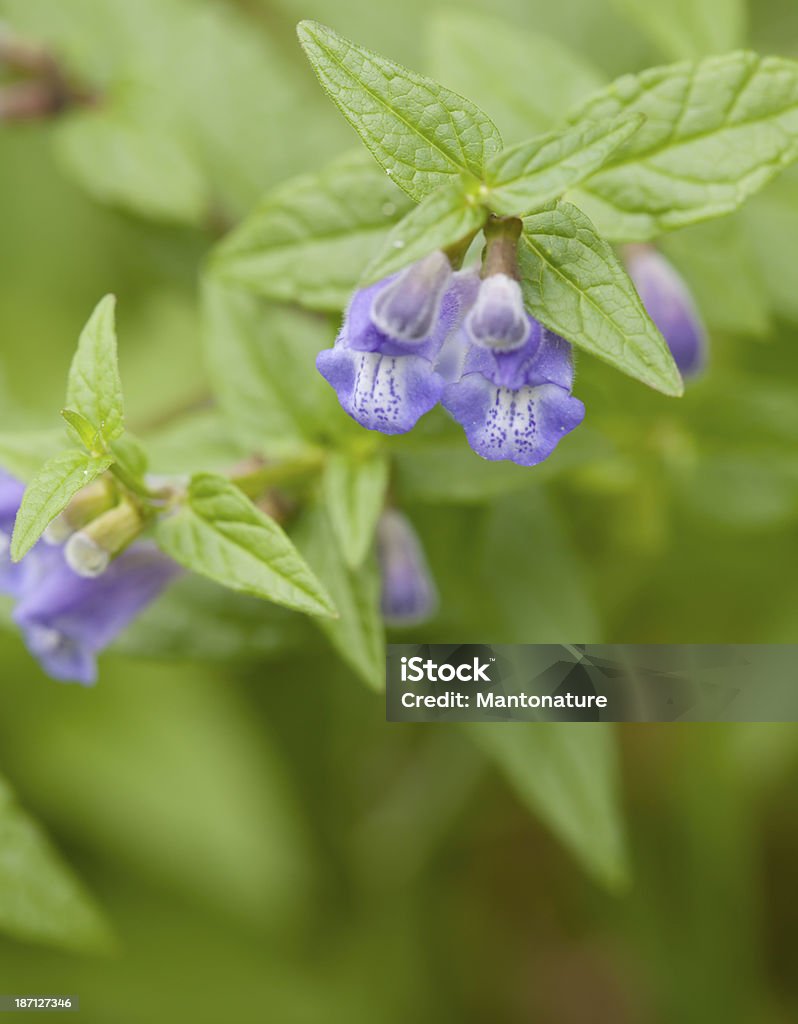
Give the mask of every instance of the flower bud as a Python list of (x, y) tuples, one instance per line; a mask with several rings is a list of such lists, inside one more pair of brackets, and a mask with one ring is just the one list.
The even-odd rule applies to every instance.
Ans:
[(397, 627), (414, 625), (425, 621), (433, 615), (438, 605), (437, 591), (419, 540), (407, 517), (396, 509), (388, 509), (381, 515), (377, 530), (377, 553), (382, 575), (381, 607), (386, 624)]
[(503, 273), (497, 273), (486, 278), (481, 282), (475, 303), (465, 320), (465, 327), (471, 341), (487, 348), (502, 352), (511, 351), (521, 347), (530, 335), (530, 317), (525, 311), (520, 283)]
[(451, 264), (445, 254), (438, 250), (404, 270), (375, 296), (371, 309), (371, 318), (376, 327), (387, 336), (401, 341), (420, 342), (432, 332), (439, 314), (442, 298), (452, 274)]
[(671, 262), (661, 253), (650, 245), (637, 244), (625, 246), (624, 258), (628, 272), (649, 315), (663, 336), (682, 375), (688, 377), (702, 371), (706, 360), (706, 332), (689, 288)]
[(52, 545), (61, 545), (75, 532), (113, 506), (115, 501), (114, 484), (106, 477), (97, 480), (80, 490), (72, 499), (62, 513), (49, 524), (43, 535), (45, 542)]
[(101, 575), (107, 568), (112, 558), (130, 544), (140, 533), (144, 524), (139, 510), (132, 502), (125, 500), (89, 523), (82, 529), (71, 536), (66, 545), (64, 553), (68, 566), (80, 576), (91, 578)]

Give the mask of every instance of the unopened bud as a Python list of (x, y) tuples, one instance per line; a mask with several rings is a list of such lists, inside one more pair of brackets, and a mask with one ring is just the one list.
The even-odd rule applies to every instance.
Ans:
[(687, 378), (701, 371), (706, 361), (706, 332), (689, 287), (670, 261), (653, 246), (640, 244), (625, 246), (623, 253), (628, 272), (649, 315), (664, 338), (682, 375)]
[(409, 626), (423, 622), (433, 615), (438, 605), (437, 591), (420, 542), (409, 520), (397, 509), (387, 509), (379, 520), (377, 531), (377, 553), (382, 576), (381, 608), (386, 623), (393, 626)]
[(129, 501), (123, 501), (87, 524), (84, 528), (71, 536), (65, 547), (65, 558), (71, 569), (79, 575), (90, 578), (98, 576), (104, 572), (113, 557), (121, 552), (141, 533), (144, 523), (138, 508)]
[(436, 251), (401, 272), (398, 277), (378, 293), (372, 305), (371, 320), (384, 335), (404, 341), (421, 341), (431, 334), (436, 324), (443, 296), (452, 274), (452, 269), (448, 259), (442, 251)]
[(522, 292), (519, 282), (503, 273), (498, 273), (484, 279), (480, 285), (476, 301), (465, 322), (466, 329), (473, 342), (496, 351), (511, 351), (522, 346), (529, 336), (531, 328), (530, 319), (524, 307)]
[(52, 545), (61, 545), (75, 532), (114, 506), (115, 496), (113, 483), (107, 478), (101, 478), (77, 492), (64, 511), (49, 524), (43, 535), (45, 542)]

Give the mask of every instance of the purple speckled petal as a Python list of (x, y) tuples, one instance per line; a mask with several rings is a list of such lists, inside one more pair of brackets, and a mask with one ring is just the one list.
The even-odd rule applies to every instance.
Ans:
[(706, 332), (689, 288), (671, 262), (653, 247), (645, 245), (629, 245), (624, 252), (627, 269), (649, 315), (665, 339), (680, 371), (686, 378), (701, 371), (706, 363), (707, 349)]
[(393, 626), (408, 626), (420, 623), (431, 617), (437, 608), (438, 596), (421, 544), (409, 520), (397, 509), (387, 509), (381, 517), (377, 529), (377, 553), (382, 576), (381, 609), (386, 622)]
[(495, 384), (479, 373), (473, 373), (446, 387), (442, 400), (444, 406), (464, 428), (470, 446), (482, 457), (489, 460), (510, 460), (522, 466), (536, 465), (550, 455), (562, 437), (581, 423), (584, 417), (584, 405), (566, 389), (551, 383), (513, 388)]
[(25, 559), (35, 556), (13, 617), (22, 630), (29, 649), (39, 659), (47, 673), (56, 679), (91, 684), (96, 680), (96, 657), (147, 605), (151, 603), (181, 570), (150, 544), (136, 544), (117, 558), (102, 576), (90, 579), (78, 576), (67, 565), (60, 549), (39, 546)]
[(390, 356), (375, 352), (352, 351), (342, 346), (320, 352), (316, 362), (319, 372), (336, 390), (340, 403), (347, 413), (364, 427), (388, 434), (397, 434), (409, 431), (421, 417), (438, 403), (444, 384), (443, 379), (434, 371), (430, 362), (422, 357), (413, 355)]

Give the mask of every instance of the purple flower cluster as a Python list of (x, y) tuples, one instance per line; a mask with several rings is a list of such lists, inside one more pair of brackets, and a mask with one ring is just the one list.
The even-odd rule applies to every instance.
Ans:
[(50, 676), (60, 680), (92, 684), (97, 679), (97, 655), (114, 640), (141, 611), (156, 598), (180, 570), (151, 544), (145, 542), (135, 544), (116, 558), (102, 574), (92, 578), (77, 574), (68, 563), (63, 549), (40, 541), (19, 564), (12, 564), (8, 552), (14, 521), (24, 488), (16, 479), (0, 471), (0, 593), (10, 594), (16, 601), (13, 619), (20, 628), (29, 649)]
[(582, 422), (584, 405), (572, 396), (573, 366), (571, 345), (539, 324), (525, 311), (519, 282), (501, 272), (482, 278), (474, 271), (453, 272), (445, 253), (437, 251), (401, 272), (355, 293), (333, 348), (319, 353), (316, 367), (336, 391), (342, 407), (362, 426), (389, 434), (405, 433), (440, 402), (464, 428), (470, 446), (488, 460), (507, 460), (532, 467), (550, 455), (562, 437)]

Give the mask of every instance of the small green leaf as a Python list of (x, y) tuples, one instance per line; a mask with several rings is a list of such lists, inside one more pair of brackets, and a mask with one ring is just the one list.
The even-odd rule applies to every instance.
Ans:
[(388, 462), (384, 455), (377, 453), (360, 456), (355, 453), (334, 452), (329, 455), (323, 478), (323, 494), (332, 526), (347, 564), (354, 569), (362, 563), (372, 544), (377, 521), (384, 504), (389, 472)]
[(117, 346), (114, 319), (115, 299), (114, 295), (107, 295), (96, 307), (81, 334), (68, 376), (66, 406), (77, 412), (102, 433), (106, 441), (115, 440), (123, 431), (123, 399), (117, 359)]
[(488, 117), (471, 102), (436, 83), (341, 37), (331, 29), (311, 21), (302, 21), (297, 28), (300, 42), (323, 87), (361, 137), (369, 151), (398, 185), (417, 201), (449, 180), (451, 175), (466, 173), (479, 180), (486, 159), (499, 150), (501, 141), (498, 131)]
[(502, 151), (490, 160), (486, 169), (486, 181), (490, 192), (483, 201), (495, 213), (507, 216), (522, 216), (561, 196), (566, 190), (588, 177), (607, 162), (611, 155), (639, 129), (645, 119), (641, 114), (591, 123), (584, 123), (528, 141)]
[(519, 141), (537, 132), (544, 132), (556, 127), (576, 105), (605, 84), (605, 78), (579, 54), (571, 51), (554, 38), (523, 30), (517, 25), (470, 11), (451, 9), (433, 15), (430, 37), (433, 72), (438, 79), (462, 94), (477, 96), (494, 118), (506, 140)]
[(15, 562), (20, 560), (39, 539), (49, 524), (66, 506), (74, 495), (112, 465), (113, 457), (93, 455), (78, 449), (69, 449), (50, 459), (32, 480), (25, 491), (16, 519), (11, 544), (11, 557)]
[(615, 6), (624, 14), (671, 60), (700, 58), (713, 53), (724, 53), (745, 43), (747, 14), (745, 0), (658, 0), (657, 4), (645, 0), (614, 0)]
[(63, 409), (60, 414), (67, 424), (69, 433), (76, 442), (82, 444), (88, 452), (93, 452), (98, 446), (102, 447), (102, 439), (98, 430), (81, 414), (70, 409)]
[(327, 592), (310, 570), (279, 525), (255, 507), (235, 485), (223, 477), (201, 472), (192, 478), (185, 504), (159, 521), (155, 528), (156, 539), (162, 550), (180, 564), (225, 586), (313, 615), (335, 616), (335, 608)]
[(623, 820), (620, 804), (615, 737), (609, 725), (586, 723), (504, 723), (500, 724), (470, 724), (464, 727), (473, 740), (499, 767), (524, 803), (543, 820), (595, 878), (611, 889), (622, 887), (627, 879), (627, 861)]
[(0, 776), (0, 929), (18, 940), (43, 944), (75, 952), (94, 953), (106, 951), (111, 944), (110, 932), (93, 900), (56, 851), (40, 828), (18, 805), (4, 779)]
[(134, 481), (141, 482), (148, 469), (148, 455), (142, 443), (132, 434), (128, 432), (110, 444), (110, 448), (116, 464)]
[(558, 202), (525, 219), (518, 252), (525, 302), (533, 316), (573, 344), (608, 362), (625, 373), (668, 395), (677, 396), (684, 392), (681, 378), (666, 343), (647, 314), (632, 283), (611, 247), (599, 236), (586, 216), (569, 203)]
[(375, 259), (366, 270), (363, 281), (369, 283), (379, 280), (426, 256), (435, 249), (444, 249), (469, 238), (485, 225), (489, 211), (481, 205), (477, 192), (467, 191), (461, 180), (433, 192), (396, 224)]
[(297, 545), (332, 594), (340, 614), (338, 619), (317, 619), (316, 623), (341, 657), (374, 690), (383, 690), (385, 681), (385, 663), (384, 630), (379, 608), (380, 581), (375, 558), (370, 555), (356, 571), (347, 567), (324, 506), (317, 503), (307, 507), (292, 533)]
[(585, 209), (603, 236), (620, 241), (646, 240), (672, 229), (732, 212), (798, 156), (798, 62), (746, 52), (649, 69), (640, 74), (623, 76), (590, 100), (573, 116), (576, 123), (636, 113), (646, 114), (646, 123), (603, 169), (586, 181), (570, 198)]
[(310, 309), (338, 312), (346, 305), (368, 262), (382, 246), (389, 228), (414, 205), (361, 149), (334, 162), (319, 172), (294, 179), (270, 193), (216, 251), (210, 265), (214, 277), (280, 302), (293, 302)]

